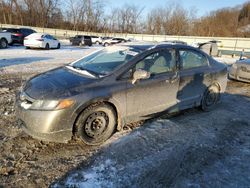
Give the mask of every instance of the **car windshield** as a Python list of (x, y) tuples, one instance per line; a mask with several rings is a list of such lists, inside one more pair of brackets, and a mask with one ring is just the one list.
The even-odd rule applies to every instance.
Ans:
[(115, 70), (117, 67), (122, 65), (130, 60), (139, 53), (140, 53), (140, 50), (130, 47), (122, 47), (114, 46), (112, 47), (108, 47), (102, 50), (96, 52), (92, 54), (81, 59), (73, 64), (72, 63), (72, 67), (77, 68), (75, 69), (85, 70), (97, 76), (103, 75), (103, 76), (108, 74)]

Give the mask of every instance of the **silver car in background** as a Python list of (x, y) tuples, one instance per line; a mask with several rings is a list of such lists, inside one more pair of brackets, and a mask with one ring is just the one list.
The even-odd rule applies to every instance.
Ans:
[(248, 82), (250, 83), (250, 59), (246, 59), (242, 60), (235, 61), (237, 62), (235, 63), (231, 66), (231, 67), (229, 71), (228, 77), (231, 79), (233, 79), (241, 81)]

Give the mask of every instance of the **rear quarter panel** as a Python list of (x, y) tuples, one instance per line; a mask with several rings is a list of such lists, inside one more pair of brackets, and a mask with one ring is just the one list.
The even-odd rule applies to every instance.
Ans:
[(227, 85), (227, 66), (225, 64), (215, 61), (217, 60), (212, 59), (211, 62), (211, 66), (213, 71), (212, 74), (212, 83), (210, 84), (219, 84), (220, 88), (220, 92), (223, 93), (225, 92)]

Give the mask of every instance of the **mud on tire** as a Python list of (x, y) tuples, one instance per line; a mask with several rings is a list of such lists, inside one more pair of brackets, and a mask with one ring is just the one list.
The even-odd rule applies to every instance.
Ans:
[(206, 90), (203, 96), (201, 103), (201, 109), (204, 111), (209, 111), (215, 108), (218, 103), (220, 99), (220, 90), (218, 86), (214, 84), (214, 85), (209, 86)]
[(96, 103), (98, 104), (91, 105), (84, 110), (79, 116), (77, 120), (75, 125), (76, 131), (75, 135), (82, 140), (85, 144), (90, 145), (99, 145), (111, 137), (114, 132), (116, 128), (117, 122), (116, 113), (114, 109), (109, 105), (105, 103)]

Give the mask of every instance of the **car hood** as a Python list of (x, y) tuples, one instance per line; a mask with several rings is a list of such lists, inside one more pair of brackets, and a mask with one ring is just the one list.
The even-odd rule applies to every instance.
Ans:
[(245, 65), (250, 67), (250, 59), (246, 59), (244, 60), (240, 60), (235, 63), (238, 65)]
[(51, 99), (64, 98), (72, 96), (77, 94), (74, 88), (78, 88), (80, 87), (84, 90), (84, 86), (97, 81), (97, 79), (88, 77), (88, 76), (81, 75), (64, 67), (62, 68), (58, 68), (36, 76), (34, 77), (26, 83), (23, 89), (24, 92), (29, 96), (34, 99)]

